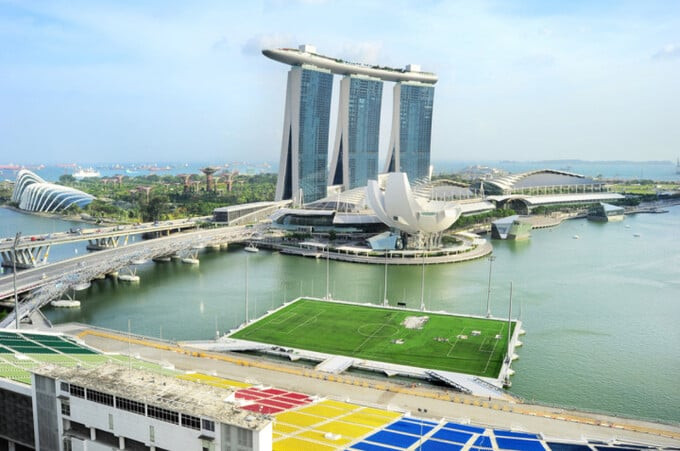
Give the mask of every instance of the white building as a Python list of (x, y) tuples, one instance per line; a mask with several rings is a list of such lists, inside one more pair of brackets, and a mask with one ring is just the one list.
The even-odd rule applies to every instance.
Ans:
[(366, 200), (369, 206), (380, 220), (392, 228), (406, 233), (410, 235), (411, 246), (419, 249), (436, 247), (440, 246), (441, 233), (447, 229), (460, 217), (462, 210), (454, 201), (437, 201), (417, 196), (413, 193), (406, 173), (400, 172), (392, 172), (387, 174), (384, 188), (383, 190), (377, 180), (369, 180), (366, 190)]
[(73, 204), (84, 207), (90, 203), (95, 197), (74, 188), (72, 188), (47, 182), (32, 172), (27, 170), (20, 170), (17, 176), (11, 200), (17, 203), (22, 210), (33, 211), (48, 212), (65, 210)]
[(171, 450), (226, 451), (268, 450), (272, 448), (272, 421), (270, 417), (240, 409), (231, 390), (209, 386), (113, 364), (108, 364), (94, 368), (44, 366), (34, 371), (32, 383), (35, 442), (36, 449), (47, 451), (87, 450), (91, 451), (119, 449), (162, 451)]

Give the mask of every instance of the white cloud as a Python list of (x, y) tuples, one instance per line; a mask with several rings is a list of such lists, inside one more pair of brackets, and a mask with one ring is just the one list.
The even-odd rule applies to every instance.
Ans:
[(295, 46), (295, 38), (288, 34), (258, 34), (248, 39), (242, 47), (242, 53), (246, 55), (253, 55), (260, 56), (262, 50), (266, 49), (288, 47)]
[(663, 60), (680, 58), (680, 44), (667, 44), (660, 50), (653, 55), (653, 59)]

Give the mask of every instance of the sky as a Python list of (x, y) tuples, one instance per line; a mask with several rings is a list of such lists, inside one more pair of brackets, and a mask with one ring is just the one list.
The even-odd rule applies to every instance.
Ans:
[[(457, 1), (358, 1), (290, 0), (236, 1), (104, 0), (0, 1), (0, 164), (112, 162), (203, 161), (219, 164), (241, 160), (278, 162), (281, 145), (287, 66), (263, 57), (261, 49), (314, 44), (320, 53), (352, 61), (398, 67), (413, 63), (440, 76), (435, 91), (431, 155), (436, 160), (528, 160), (561, 159), (610, 160), (673, 160), (680, 155), (680, 1), (537, 0)], [(387, 153), (392, 102), (392, 83), (384, 84), (380, 147), (381, 160)], [(333, 106), (337, 105), (339, 77), (335, 77)], [(335, 110), (331, 117), (331, 144), (336, 124)]]

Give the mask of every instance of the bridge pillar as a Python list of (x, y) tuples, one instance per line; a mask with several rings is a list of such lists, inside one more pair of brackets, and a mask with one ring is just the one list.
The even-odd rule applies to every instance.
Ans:
[[(41, 265), (46, 264), (50, 249), (50, 245), (42, 246), (35, 246), (37, 247), (17, 249), (16, 254), (16, 268), (26, 269), (35, 267)], [(7, 267), (13, 267), (13, 253), (10, 249), (2, 252), (2, 266)]]
[[(116, 237), (105, 237), (92, 239), (88, 240), (87, 250), (101, 250), (113, 248), (118, 248), (119, 238), (117, 235)], [(128, 235), (125, 236), (124, 244), (127, 244)]]

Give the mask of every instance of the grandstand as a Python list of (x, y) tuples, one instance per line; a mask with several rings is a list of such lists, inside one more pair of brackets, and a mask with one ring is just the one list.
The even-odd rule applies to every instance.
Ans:
[(80, 366), (98, 366), (109, 362), (130, 365), (136, 368), (163, 374), (178, 374), (177, 372), (163, 368), (159, 365), (119, 355), (105, 355), (84, 345), (65, 335), (39, 332), (29, 332), (6, 330), (0, 330), (0, 377), (24, 384), (31, 385), (31, 370), (46, 364), (54, 364), (67, 367)]
[(278, 451), (318, 450), (323, 451), (339, 450), (374, 451), (417, 450), (457, 451), (464, 449), (479, 451), (510, 450), (538, 451), (542, 450), (589, 451), (601, 449), (619, 450), (626, 449), (642, 450), (656, 448), (650, 445), (600, 441), (583, 439), (579, 441), (548, 438), (539, 433), (493, 428), (482, 425), (472, 425), (466, 420), (455, 421), (445, 418), (437, 420), (418, 418), (409, 413), (365, 406), (353, 403), (313, 397), (309, 395), (265, 386), (256, 386), (224, 378), (196, 373), (189, 373), (177, 377), (203, 384), (236, 389), (235, 398), (240, 401), (242, 409), (273, 415), (274, 421), (272, 436), (273, 450)]
[(117, 355), (104, 355), (68, 336), (58, 334), (4, 330), (0, 332), (0, 377), (17, 381), (19, 385), (30, 384), (30, 370), (46, 363), (55, 363), (66, 367), (103, 365), (108, 362), (134, 366), (145, 371), (173, 376), (180, 379), (223, 389), (226, 397), (220, 399), (237, 405), (239, 409), (268, 415), (273, 419), (271, 448), (276, 451), (319, 450), (391, 451), (400, 450), (472, 450), (483, 451), (506, 450), (590, 450), (657, 449), (652, 445), (641, 443), (622, 443), (614, 439), (607, 441), (590, 439), (570, 440), (545, 436), (539, 432), (495, 428), (480, 424), (470, 424), (467, 419), (439, 418), (418, 418), (410, 412), (397, 411), (319, 397), (304, 393), (193, 372), (186, 373), (166, 369), (157, 364)]

